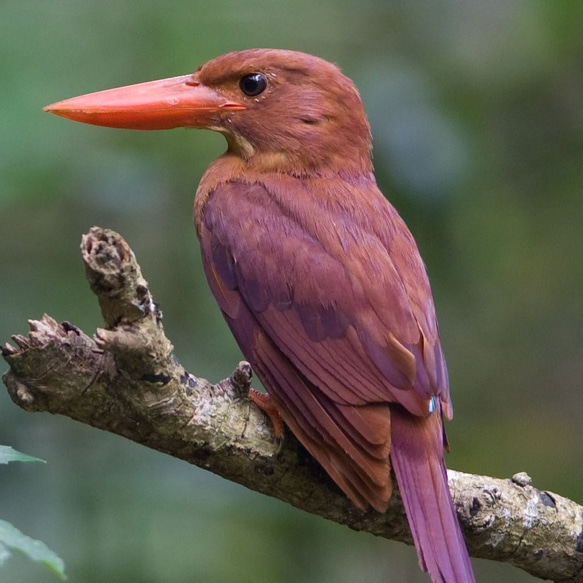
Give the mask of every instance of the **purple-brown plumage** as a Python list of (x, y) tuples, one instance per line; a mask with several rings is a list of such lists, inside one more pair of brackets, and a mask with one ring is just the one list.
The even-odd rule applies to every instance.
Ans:
[[(226, 135), (229, 150), (212, 164), (199, 185), (195, 205), (195, 222), (209, 285), (241, 350), (263, 382), (285, 423), (357, 507), (385, 511), (391, 494), (390, 463), (395, 471), (422, 568), (429, 572), (434, 582), (471, 583), (474, 578), (449, 491), (443, 458), (444, 436), (441, 416), (452, 417), (446, 367), (440, 345), (434, 307), (426, 272), (413, 238), (401, 218), (377, 188), (372, 172), (370, 131), (357, 89), (333, 64), (302, 53), (276, 50), (251, 50), (222, 56), (200, 67), (193, 75), (151, 84), (151, 103), (148, 107), (148, 84), (139, 85), (135, 102), (132, 87), (84, 96), (50, 106), (48, 110), (73, 119), (108, 126), (160, 129), (185, 125), (213, 129)], [(176, 100), (169, 97), (176, 85)]]

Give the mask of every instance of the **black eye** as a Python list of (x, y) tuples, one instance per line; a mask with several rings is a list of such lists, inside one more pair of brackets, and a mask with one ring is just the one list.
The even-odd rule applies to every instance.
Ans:
[(263, 74), (259, 73), (252, 73), (244, 76), (240, 79), (239, 86), (241, 90), (245, 95), (253, 97), (259, 95), (266, 89), (267, 85), (267, 80)]

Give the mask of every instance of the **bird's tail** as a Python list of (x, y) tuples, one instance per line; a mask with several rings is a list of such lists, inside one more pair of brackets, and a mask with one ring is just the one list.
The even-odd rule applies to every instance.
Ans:
[(428, 573), (434, 583), (476, 583), (469, 557), (456, 515), (448, 485), (446, 468), (443, 459), (443, 438), (442, 423), (438, 410), (425, 418), (417, 417), (398, 407), (391, 407), (391, 460), (422, 569)]

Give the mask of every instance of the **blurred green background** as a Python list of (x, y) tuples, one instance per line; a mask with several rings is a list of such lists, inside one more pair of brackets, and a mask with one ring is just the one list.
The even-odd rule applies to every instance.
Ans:
[[(145, 1), (3, 0), (0, 11), (0, 342), (27, 330), (26, 320), (47, 313), (92, 332), (100, 323), (98, 307), (86, 285), (78, 250), (80, 236), (94, 224), (119, 230), (131, 244), (165, 316), (166, 330), (186, 368), (215, 381), (229, 374), (240, 358), (203, 279), (191, 217), (193, 193), (204, 168), (225, 148), (221, 135), (183, 130), (145, 133), (82, 126), (42, 113), (42, 105), (85, 92), (189, 72), (208, 59), (231, 50), (261, 46), (300, 49), (337, 62), (359, 86), (373, 126), (377, 179), (415, 234), (431, 274), (457, 417), (447, 426), (452, 450), (446, 461), (454, 469), (505, 477), (525, 469), (538, 487), (583, 501), (583, 468), (580, 437), (583, 412), (583, 52), (583, 6), (580, 1), (491, 1), (283, 0)], [(424, 582), (411, 548), (327, 523), (160, 454), (61, 417), (24, 413), (0, 390), (0, 442), (49, 461), (46, 466), (14, 464), (0, 468), (0, 517), (48, 544), (65, 559), (70, 581), (77, 583), (289, 582)], [(57, 580), (40, 567), (15, 556), (0, 573), (0, 582), (43, 583)], [(523, 582), (535, 580), (509, 566), (476, 560), (478, 580)]]

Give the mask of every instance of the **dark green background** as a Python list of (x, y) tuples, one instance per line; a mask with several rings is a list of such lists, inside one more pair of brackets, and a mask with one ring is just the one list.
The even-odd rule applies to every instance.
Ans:
[[(525, 469), (538, 487), (583, 501), (581, 438), (583, 366), (583, 5), (577, 1), (461, 1), (303, 0), (295, 2), (247, 0), (175, 1), (2, 0), (0, 10), (0, 342), (26, 330), (26, 320), (47, 313), (92, 332), (100, 323), (98, 307), (85, 283), (78, 248), (80, 236), (93, 225), (117, 229), (132, 246), (164, 314), (166, 330), (183, 364), (214, 381), (227, 375), (241, 358), (205, 286), (190, 214), (195, 187), (207, 164), (224, 149), (223, 139), (215, 134), (182, 130), (153, 133), (101, 129), (76, 124), (42, 113), (41, 106), (67, 97), (104, 88), (190, 72), (207, 59), (230, 50), (264, 46), (306, 50), (338, 63), (359, 86), (373, 126), (376, 170), (381, 187), (401, 212), (418, 240), (431, 276), (450, 373), (456, 416), (448, 428), (452, 451), (446, 462), (454, 469), (505, 477)], [(412, 549), (319, 520), (165, 456), (63, 418), (23, 413), (0, 391), (0, 442), (47, 460), (47, 466), (14, 464), (0, 468), (0, 516), (48, 544), (65, 559), (70, 580), (76, 583), (288, 582), (422, 582)], [(49, 573), (17, 556), (0, 573), (0, 581), (24, 583), (57, 581)], [(506, 565), (475, 561), (478, 580), (524, 582), (534, 580)]]

